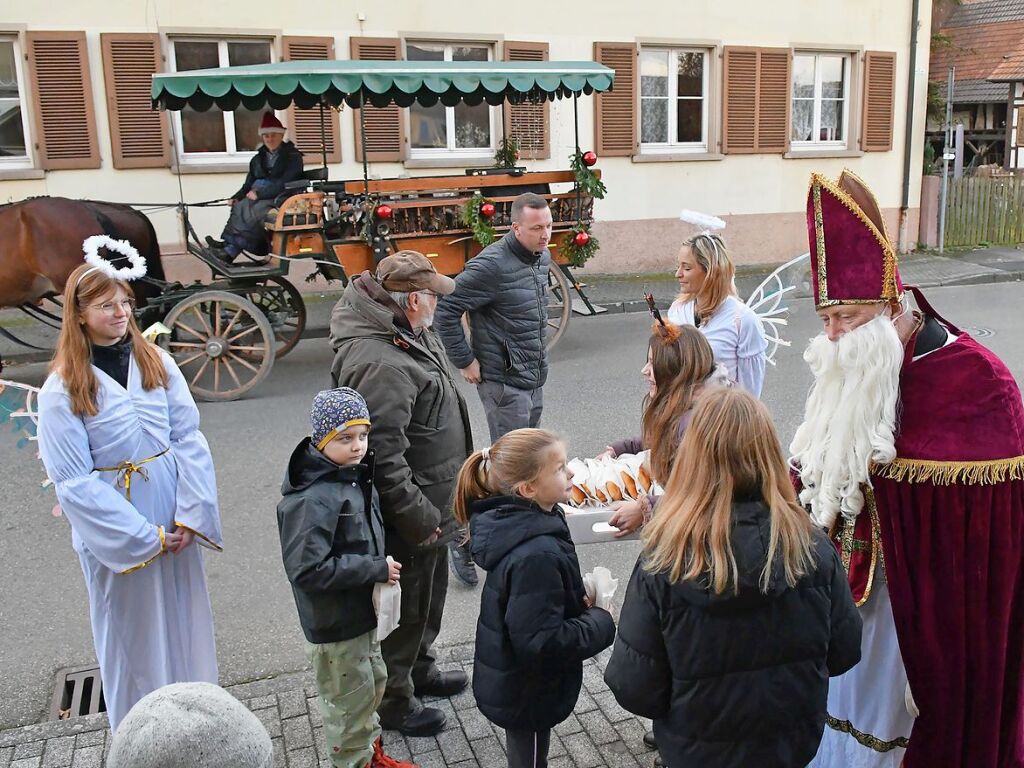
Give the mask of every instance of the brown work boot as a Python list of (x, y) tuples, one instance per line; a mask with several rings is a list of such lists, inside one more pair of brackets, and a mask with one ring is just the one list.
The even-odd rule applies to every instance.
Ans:
[(398, 760), (385, 754), (383, 750), (381, 737), (374, 742), (373, 749), (373, 755), (367, 767), (368, 768), (418, 768), (417, 764)]

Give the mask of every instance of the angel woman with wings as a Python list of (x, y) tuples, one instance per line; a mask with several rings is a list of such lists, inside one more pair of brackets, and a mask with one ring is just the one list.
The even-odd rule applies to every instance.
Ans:
[[(170, 356), (144, 338), (133, 318), (131, 293), (127, 281), (145, 275), (145, 262), (130, 244), (98, 236), (86, 240), (87, 262), (71, 273), (65, 287), (63, 323), (51, 372), (38, 396), (38, 443), (41, 457), (72, 530), (72, 542), (85, 576), (95, 648), (99, 662), (110, 725), (113, 731), (134, 703), (153, 690), (174, 682), (218, 681), (212, 613), (199, 543), (220, 551), (222, 542), (215, 478), (209, 446), (199, 427), (199, 414), (185, 380)], [(124, 254), (135, 266), (117, 269), (97, 253), (101, 247)]]
[[(679, 251), (677, 276), (682, 293), (668, 310), (668, 320), (678, 325), (694, 325), (704, 334), (713, 349), (716, 361), (727, 369), (732, 379), (756, 397), (760, 397), (766, 368), (768, 344), (765, 328), (759, 315), (737, 296), (734, 280), (735, 268), (721, 234), (706, 229), (685, 242)], [(725, 227), (720, 219), (684, 210), (681, 217), (686, 222), (712, 227)]]

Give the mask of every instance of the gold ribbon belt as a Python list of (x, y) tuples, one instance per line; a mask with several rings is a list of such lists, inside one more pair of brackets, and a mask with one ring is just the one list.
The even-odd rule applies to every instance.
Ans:
[(125, 489), (126, 500), (131, 501), (131, 481), (134, 474), (140, 474), (142, 479), (148, 481), (148, 473), (143, 465), (153, 461), (168, 453), (169, 447), (159, 453), (137, 462), (126, 460), (113, 467), (95, 467), (96, 471), (103, 472), (117, 472), (116, 485)]

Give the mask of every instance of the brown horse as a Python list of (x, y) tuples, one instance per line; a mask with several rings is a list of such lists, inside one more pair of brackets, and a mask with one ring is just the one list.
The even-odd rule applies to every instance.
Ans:
[[(140, 306), (161, 292), (164, 278), (156, 232), (146, 216), (127, 205), (97, 201), (75, 200), (57, 197), (36, 197), (0, 207), (0, 308), (32, 304), (61, 293), (69, 274), (84, 261), (83, 241), (91, 235), (105, 234), (131, 243), (147, 261), (147, 278), (131, 283)], [(103, 254), (121, 267), (125, 257), (110, 258), (116, 254)]]

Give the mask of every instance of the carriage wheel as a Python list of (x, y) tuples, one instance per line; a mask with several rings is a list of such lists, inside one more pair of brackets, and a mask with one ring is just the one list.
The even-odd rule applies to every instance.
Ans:
[(546, 339), (545, 338), (546, 347), (549, 351), (555, 346), (567, 329), (572, 311), (569, 283), (563, 271), (557, 265), (552, 264), (548, 271), (548, 317)]
[(163, 342), (181, 370), (195, 398), (204, 401), (228, 401), (236, 399), (252, 389), (266, 377), (274, 362), (274, 332), (264, 313), (246, 298), (224, 291), (201, 291), (174, 306), (163, 322), (172, 332)]
[(301, 339), (306, 324), (307, 314), (301, 293), (286, 279), (274, 276), (257, 281), (245, 295), (267, 318), (273, 330), (276, 341), (275, 358), (281, 358), (293, 349)]

